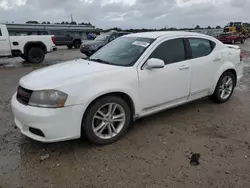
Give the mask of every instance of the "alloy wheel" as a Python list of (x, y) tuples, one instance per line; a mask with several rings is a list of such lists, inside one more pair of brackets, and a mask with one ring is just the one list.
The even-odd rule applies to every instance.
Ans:
[(92, 128), (95, 135), (101, 139), (110, 139), (114, 137), (120, 133), (124, 126), (126, 121), (126, 116), (124, 108), (120, 105), (116, 103), (107, 103), (98, 109), (93, 117), (92, 124)]
[(225, 100), (226, 99), (230, 96), (233, 90), (233, 80), (230, 76), (226, 76), (222, 79), (219, 89), (219, 91), (221, 99)]

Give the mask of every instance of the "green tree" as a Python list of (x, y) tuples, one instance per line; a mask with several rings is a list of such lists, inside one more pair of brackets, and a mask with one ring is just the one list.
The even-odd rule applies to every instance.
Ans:
[(198, 25), (194, 28), (196, 29), (200, 29), (200, 25)]
[(30, 24), (39, 24), (39, 22), (37, 21), (28, 21), (25, 23)]
[(221, 26), (216, 26), (216, 29), (221, 29)]

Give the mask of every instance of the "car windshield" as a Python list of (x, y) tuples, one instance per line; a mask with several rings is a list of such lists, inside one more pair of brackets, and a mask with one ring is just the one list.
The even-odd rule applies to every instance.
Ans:
[(155, 39), (136, 37), (122, 37), (115, 40), (111, 43), (102, 48), (90, 57), (89, 60), (92, 61), (114, 65), (123, 66), (133, 66), (135, 63), (147, 48), (151, 45), (154, 40)]
[(98, 41), (105, 41), (111, 36), (109, 35), (99, 35), (98, 38), (97, 36), (95, 40)]

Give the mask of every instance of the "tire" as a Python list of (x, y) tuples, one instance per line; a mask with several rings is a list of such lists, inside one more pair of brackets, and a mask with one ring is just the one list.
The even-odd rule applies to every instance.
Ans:
[(45, 53), (41, 48), (37, 47), (33, 47), (31, 48), (30, 48), (27, 54), (28, 62), (36, 64), (38, 64), (42, 62), (43, 62), (43, 61), (45, 57)]
[(27, 56), (23, 55), (20, 56), (23, 60), (28, 61), (28, 60)]
[(66, 46), (69, 48), (67, 49), (72, 49), (74, 47), (72, 46), (74, 45), (70, 44)]
[[(131, 112), (128, 104), (124, 100), (119, 97), (113, 96), (107, 96), (99, 99), (92, 104), (90, 106), (87, 110), (83, 118), (82, 128), (83, 134), (89, 142), (99, 145), (107, 145), (112, 143), (120, 139), (127, 130), (131, 121)], [(115, 108), (113, 115), (109, 117), (107, 116), (109, 107), (111, 105), (112, 112)], [(111, 120), (116, 116), (117, 118), (119, 114), (123, 116), (116, 119), (117, 123), (115, 120)], [(98, 113), (99, 110), (103, 113)], [(94, 128), (97, 128), (95, 132)], [(113, 131), (115, 127), (116, 131)], [(116, 109), (115, 107), (116, 104)]]
[(243, 45), (245, 43), (245, 39), (242, 39), (241, 42)]
[[(220, 78), (218, 82), (215, 90), (212, 96), (210, 97), (214, 102), (219, 103), (224, 103), (228, 101), (231, 97), (234, 91), (236, 84), (236, 79), (235, 75), (231, 72), (228, 71), (224, 73), (223, 74)], [(232, 82), (230, 82), (231, 84), (227, 86), (224, 84), (223, 83), (229, 82), (230, 81), (228, 81), (230, 78)], [(224, 90), (224, 97), (222, 97), (223, 92)], [(231, 91), (229, 94), (229, 90)]]
[(73, 44), (74, 48), (79, 49), (81, 44), (81, 41), (77, 40), (76, 41), (75, 40)]

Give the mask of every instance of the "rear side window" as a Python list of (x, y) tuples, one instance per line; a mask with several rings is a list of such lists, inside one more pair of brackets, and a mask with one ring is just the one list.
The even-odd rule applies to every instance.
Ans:
[(214, 49), (216, 44), (212, 41), (206, 39), (196, 38), (192, 38), (188, 39), (189, 41), (192, 53), (192, 57), (195, 58), (203, 57), (209, 55), (213, 50)]
[(175, 63), (186, 60), (185, 59), (185, 49), (183, 39), (179, 38), (180, 39), (174, 39), (166, 41), (159, 45), (155, 50), (150, 56), (149, 58), (157, 58), (162, 60), (167, 64)]

